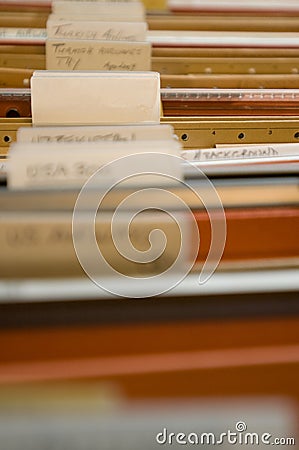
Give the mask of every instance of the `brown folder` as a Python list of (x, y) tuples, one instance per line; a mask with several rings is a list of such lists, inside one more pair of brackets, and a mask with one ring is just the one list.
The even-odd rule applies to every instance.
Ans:
[[(276, 206), (269, 208), (250, 208), (226, 209), (225, 211), (227, 226), (227, 233), (226, 242), (222, 262), (249, 260), (257, 260), (261, 259), (265, 261), (265, 265), (272, 259), (296, 258), (299, 263), (299, 241), (298, 237), (299, 223), (299, 206), (285, 207)], [(194, 212), (198, 225), (201, 238), (201, 243), (198, 257), (198, 261), (205, 261), (207, 257), (210, 245), (211, 235), (210, 221), (206, 212), (200, 211)]]

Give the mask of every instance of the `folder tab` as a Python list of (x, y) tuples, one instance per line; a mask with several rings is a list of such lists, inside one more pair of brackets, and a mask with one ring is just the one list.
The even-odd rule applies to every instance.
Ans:
[(158, 73), (152, 72), (104, 72), (96, 71), (92, 72), (66, 71), (35, 71), (31, 81), (32, 107), (32, 119), (34, 125), (84, 125), (117, 124), (148, 123), (160, 123), (160, 77)]

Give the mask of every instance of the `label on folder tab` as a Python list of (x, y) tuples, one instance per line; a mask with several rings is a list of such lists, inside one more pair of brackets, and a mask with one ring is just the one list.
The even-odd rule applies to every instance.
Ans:
[(47, 37), (55, 39), (76, 39), (114, 41), (145, 41), (146, 39), (147, 24), (144, 22), (118, 22), (96, 21), (83, 21), (61, 20), (54, 20), (50, 17), (47, 23)]
[(66, 143), (75, 142), (79, 143), (92, 142), (116, 142), (142, 141), (173, 140), (173, 129), (170, 125), (164, 124), (152, 124), (147, 125), (121, 125), (95, 126), (63, 127), (59, 126), (51, 127), (22, 127), (17, 130), (17, 142), (52, 143)]
[(61, 40), (51, 39), (47, 39), (46, 44), (46, 67), (50, 70), (92, 70), (115, 71), (147, 71), (151, 69), (151, 45), (147, 42), (103, 41), (95, 40), (71, 40), (67, 39)]
[[(96, 180), (97, 186), (100, 186), (121, 181), (130, 185), (151, 185), (155, 184), (162, 185), (173, 184), (173, 179), (183, 180), (183, 168), (179, 157), (180, 144), (172, 139), (163, 141), (142, 141), (120, 142), (58, 143), (15, 143), (10, 146), (10, 167), (8, 179), (9, 188), (45, 188), (54, 189), (66, 187), (80, 188), (96, 171), (101, 170), (100, 176)], [(175, 156), (162, 160), (167, 162), (166, 176), (160, 176), (161, 166), (161, 159), (158, 154)], [(134, 168), (135, 176), (125, 179), (126, 168), (130, 169)], [(114, 163), (120, 159), (119, 163)]]

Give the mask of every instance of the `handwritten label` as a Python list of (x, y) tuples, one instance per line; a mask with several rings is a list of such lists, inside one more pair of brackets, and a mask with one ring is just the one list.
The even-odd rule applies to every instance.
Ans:
[[(112, 160), (125, 156), (123, 152), (116, 153), (111, 151), (111, 156), (107, 155), (103, 153), (102, 158), (100, 148), (98, 152), (99, 156), (89, 154), (82, 150), (78, 156), (78, 152), (66, 152), (61, 149), (59, 153), (64, 155), (58, 158), (55, 151), (51, 160), (45, 156), (38, 156), (38, 148), (35, 154), (25, 155), (23, 159), (20, 152), (15, 153), (11, 152), (10, 161), (10, 168), (8, 182), (10, 188), (20, 188), (29, 187), (34, 188), (45, 187), (55, 189), (63, 187), (81, 187), (86, 180), (98, 170), (101, 169), (101, 176), (96, 179), (99, 186), (118, 181), (120, 176), (116, 166), (107, 164)], [(179, 160), (166, 170), (169, 177), (162, 177), (158, 175), (160, 169), (158, 157), (157, 163), (150, 162), (150, 168), (146, 167), (150, 174), (146, 173), (131, 178), (123, 182), (124, 185), (133, 186), (137, 184), (138, 186), (151, 184), (166, 185), (172, 183), (171, 177), (182, 178), (182, 166)], [(124, 158), (123, 165), (125, 167), (126, 161)], [(132, 161), (129, 159), (128, 164)]]
[[(231, 148), (211, 149), (203, 149), (182, 151), (181, 155), (184, 159), (192, 161), (209, 161), (233, 159), (241, 159), (260, 158), (277, 156), (281, 156), (293, 154), (293, 151), (282, 148), (270, 146), (254, 146), (250, 147)], [(297, 153), (299, 154), (299, 149), (298, 147)]]
[(146, 23), (132, 22), (134, 23), (126, 22), (113, 22), (91, 21), (86, 21), (82, 22), (78, 21), (58, 21), (48, 20), (47, 25), (47, 30), (48, 38), (65, 39), (95, 40), (112, 41), (146, 41), (146, 33), (147, 27)]
[[(173, 183), (171, 176), (182, 180), (183, 172), (182, 165), (179, 158), (172, 158), (166, 169), (167, 176), (159, 176), (161, 168), (161, 158), (154, 158), (147, 155), (155, 153), (159, 155), (160, 153), (178, 156), (180, 145), (175, 141), (155, 141), (155, 145), (150, 141), (144, 141), (93, 143), (72, 143), (54, 144), (13, 143), (10, 148), (10, 166), (8, 184), (10, 188), (37, 187), (48, 187), (54, 189), (65, 186), (79, 187), (95, 172), (101, 168), (101, 174), (95, 181), (100, 187), (104, 184), (119, 181), (126, 170), (131, 170), (133, 162), (136, 166), (138, 175), (125, 180), (126, 185), (139, 185), (158, 184), (168, 185)], [(139, 155), (135, 160), (128, 156)], [(121, 163), (114, 162), (121, 158)]]
[(116, 41), (111, 44), (111, 42), (85, 40), (79, 41), (60, 41), (52, 39), (48, 39), (46, 43), (46, 63), (47, 69), (54, 70), (101, 70), (134, 71), (149, 71), (151, 67), (151, 47), (149, 43), (143, 42), (136, 43), (132, 42)]
[(139, 140), (173, 140), (173, 129), (170, 125), (164, 124), (150, 125), (127, 125), (119, 126), (115, 125), (107, 126), (81, 127), (20, 127), (17, 133), (17, 142), (52, 143), (70, 143), (74, 142), (78, 143), (95, 142), (125, 142)]
[(58, 142), (56, 143), (63, 142), (77, 142), (81, 143), (86, 142), (97, 142), (104, 141), (121, 142), (132, 141), (136, 139), (136, 135), (132, 134), (128, 136), (123, 136), (119, 133), (115, 133), (111, 132), (103, 135), (98, 134), (94, 136), (87, 136), (85, 135), (77, 136), (73, 134), (59, 134), (54, 136), (46, 135), (40, 135), (32, 138), (32, 142), (36, 142), (45, 143), (43, 142), (51, 143)]
[(23, 39), (40, 40), (45, 40), (47, 36), (47, 32), (46, 29), (42, 28), (16, 28), (10, 27), (12, 28), (0, 28), (0, 39), (5, 40), (10, 40), (14, 39), (19, 40)]
[[(42, 164), (31, 164), (26, 167), (26, 175), (29, 181), (43, 181), (49, 179), (61, 180), (66, 179), (85, 179), (90, 176), (98, 170), (102, 166), (99, 164), (93, 164), (88, 162), (80, 161), (73, 164), (69, 164), (60, 162), (56, 163), (54, 162)], [(109, 177), (110, 172), (109, 167), (106, 167), (104, 174)]]

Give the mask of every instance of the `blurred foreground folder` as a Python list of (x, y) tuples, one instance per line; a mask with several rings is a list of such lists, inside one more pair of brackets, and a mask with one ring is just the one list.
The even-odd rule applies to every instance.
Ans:
[[(141, 300), (134, 313), (134, 302), (123, 299), (104, 299), (100, 302), (72, 302), (64, 305), (55, 303), (51, 304), (1, 307), (3, 321), (7, 314), (19, 308), (19, 312), (10, 323), (19, 322), (19, 328), (12, 327), (1, 330), (1, 341), (5, 344), (1, 351), (1, 367), (0, 380), (1, 384), (58, 380), (90, 380), (94, 379), (113, 382), (126, 397), (138, 399), (163, 398), (187, 398), (227, 396), (236, 397), (245, 396), (282, 395), (287, 396), (298, 402), (299, 393), (296, 381), (299, 368), (298, 319), (293, 309), (293, 317), (273, 317), (278, 306), (288, 301), (288, 307), (295, 305), (295, 294), (267, 294), (260, 295), (256, 292), (255, 296), (203, 296), (186, 299), (185, 306), (180, 298), (161, 298), (159, 302)], [(122, 305), (124, 315), (116, 315), (112, 313)], [(232, 307), (238, 314), (234, 317), (228, 317)], [(205, 312), (204, 321), (195, 317), (203, 314), (203, 307)], [(59, 325), (53, 321), (60, 315)], [(141, 312), (147, 315), (140, 321)], [(183, 319), (189, 311), (189, 320)], [(31, 313), (26, 320), (26, 311)], [(84, 305), (86, 315), (82, 314)], [(35, 320), (35, 326), (29, 323)], [(71, 312), (66, 312), (71, 305)], [(37, 323), (44, 323), (42, 328)]]
[(93, 142), (77, 142), (15, 143), (11, 145), (9, 153), (9, 161), (10, 167), (8, 181), (9, 189), (50, 189), (81, 188), (93, 177), (92, 186), (100, 188), (111, 186), (111, 189), (121, 181), (124, 185), (143, 186), (167, 186), (183, 179), (183, 168), (181, 159), (179, 158), (180, 144), (172, 138), (168, 140), (147, 140), (120, 142), (107, 141)]
[[(101, 201), (101, 210), (97, 217), (96, 228), (100, 246), (104, 243), (103, 251), (111, 253), (107, 260), (116, 265), (123, 272), (140, 273), (144, 270), (164, 272), (181, 245), (187, 270), (200, 271), (208, 256), (215, 227), (220, 224), (226, 230), (224, 252), (219, 254), (219, 270), (236, 270), (266, 267), (299, 267), (299, 251), (297, 233), (299, 223), (297, 178), (284, 178), (261, 179), (250, 182), (215, 182), (216, 189), (224, 208), (224, 223), (216, 204), (206, 201), (205, 205), (208, 209), (209, 215), (204, 208), (201, 199), (209, 198), (209, 189), (198, 180), (190, 180), (190, 189), (177, 185), (163, 185), (163, 191), (167, 190), (167, 196), (163, 196), (162, 185), (158, 184), (159, 190), (155, 193), (139, 183), (134, 188), (112, 189), (102, 198), (104, 192), (99, 189), (90, 192), (85, 196), (84, 211), (80, 216), (82, 223), (79, 240), (87, 249), (92, 243), (88, 226), (88, 213), (90, 206)], [(34, 190), (30, 192), (26, 191), (1, 192), (1, 204), (0, 238), (3, 258), (0, 262), (2, 278), (11, 279), (62, 277), (84, 277), (84, 273), (77, 260), (74, 247), (74, 238), (72, 234), (72, 213), (79, 191)], [(136, 220), (136, 229), (132, 227), (130, 236), (138, 247), (148, 242), (148, 237), (151, 229), (161, 226), (167, 238), (167, 246), (160, 265), (159, 258), (151, 265), (141, 264), (133, 264), (130, 259), (124, 259), (122, 255), (127, 255), (127, 246), (120, 255), (109, 226), (113, 218), (113, 211), (120, 205), (126, 205), (126, 199), (133, 199), (121, 216), (119, 236), (125, 245), (125, 231), (132, 213), (153, 204), (156, 209), (140, 215), (140, 220)], [(178, 234), (175, 224), (166, 216), (160, 215), (159, 211), (175, 212), (176, 198), (186, 203), (194, 215), (195, 222), (199, 232), (200, 246), (198, 246), (198, 234), (190, 225), (192, 217), (181, 215), (182, 236)], [(135, 196), (141, 188), (143, 195)], [(183, 233), (186, 226), (189, 231), (187, 235)], [(107, 274), (104, 265), (101, 274)], [(43, 259), (39, 259), (42, 251)]]
[[(96, 450), (120, 449), (129, 450), (137, 450), (141, 448), (147, 450), (157, 449), (164, 445), (170, 445), (175, 449), (179, 449), (183, 442), (193, 444), (212, 445), (221, 442), (226, 446), (228, 442), (240, 441), (257, 448), (262, 443), (279, 441), (294, 445), (297, 437), (296, 428), (297, 412), (292, 401), (282, 397), (261, 397), (233, 399), (195, 400), (191, 401), (177, 399), (173, 400), (145, 401), (132, 404), (125, 399), (114, 384), (92, 382), (87, 385), (82, 383), (42, 383), (38, 386), (14, 385), (0, 389), (0, 437), (3, 444), (12, 450), (19, 450), (21, 443), (24, 450), (43, 450), (49, 447), (81, 450), (82, 446)], [(237, 444), (236, 448), (242, 448)]]

